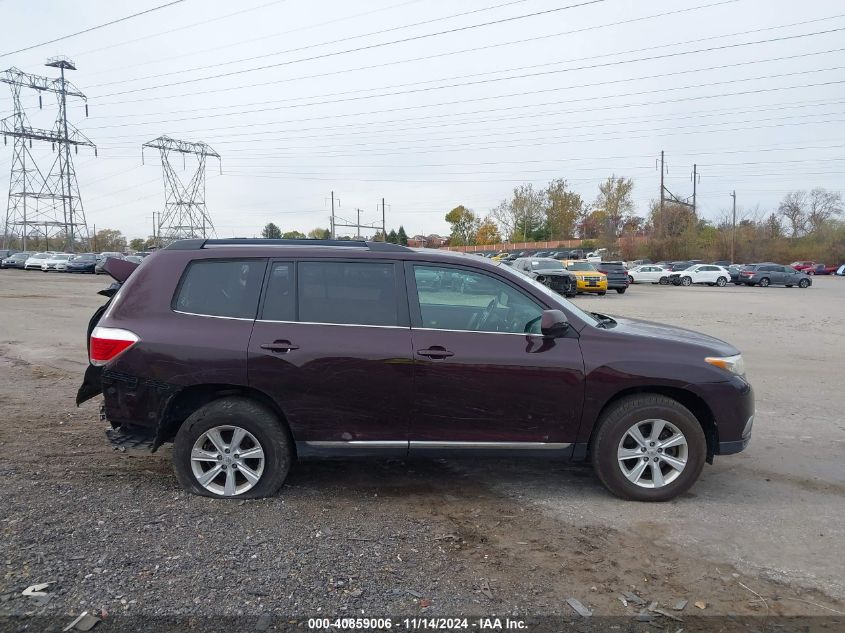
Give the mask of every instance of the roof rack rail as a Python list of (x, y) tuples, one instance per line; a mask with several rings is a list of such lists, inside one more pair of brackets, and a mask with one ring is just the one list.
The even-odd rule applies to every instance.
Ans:
[(385, 242), (354, 240), (308, 239), (275, 239), (253, 238), (226, 238), (222, 239), (187, 239), (174, 241), (164, 248), (174, 250), (198, 250), (212, 246), (302, 246), (311, 247), (316, 246), (358, 248), (367, 248), (374, 251), (399, 252), (412, 251), (409, 247), (397, 244)]

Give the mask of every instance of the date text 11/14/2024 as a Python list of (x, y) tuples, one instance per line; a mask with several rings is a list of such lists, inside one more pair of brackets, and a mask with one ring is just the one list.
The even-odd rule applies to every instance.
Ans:
[(516, 630), (526, 630), (527, 626), (523, 620), (516, 619), (491, 617), (469, 618), (414, 617), (410, 618), (346, 618), (312, 618), (308, 620), (308, 628), (314, 630), (325, 630), (329, 629), (346, 630), (389, 630), (393, 629), (408, 630), (489, 630), (493, 631)]

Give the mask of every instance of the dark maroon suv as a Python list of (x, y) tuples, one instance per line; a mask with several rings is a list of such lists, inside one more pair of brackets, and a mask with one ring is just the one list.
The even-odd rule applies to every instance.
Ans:
[(718, 339), (670, 326), (586, 312), (540, 283), (485, 258), (381, 243), (234, 239), (179, 241), (149, 256), (139, 265), (112, 259), (104, 266), (118, 282), (105, 295), (113, 295), (89, 324), (89, 366), (78, 403), (102, 393), (111, 442), (124, 446), (156, 448), (172, 440), (175, 472), (182, 485), (194, 494), (248, 498), (276, 494), (296, 458), (370, 456), (518, 455), (590, 461), (607, 489), (628, 500), (667, 500), (687, 490), (713, 455), (741, 452), (749, 441), (755, 408), (739, 351)]

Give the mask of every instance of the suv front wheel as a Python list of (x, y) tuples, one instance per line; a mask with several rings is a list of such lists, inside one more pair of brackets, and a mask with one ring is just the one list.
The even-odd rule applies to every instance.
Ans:
[(276, 415), (260, 403), (241, 397), (226, 397), (214, 401), (200, 408), (187, 418), (180, 428), (174, 441), (173, 462), (177, 479), (186, 490), (197, 495), (215, 497), (260, 498), (275, 494), (283, 484), (289, 470), (293, 454), (289, 435)]
[(701, 425), (692, 413), (677, 401), (662, 395), (644, 394), (625, 398), (614, 404), (601, 418), (591, 448), (593, 466), (600, 480), (614, 494), (625, 499), (640, 501), (667, 501), (687, 491), (698, 478), (706, 459), (707, 445)]

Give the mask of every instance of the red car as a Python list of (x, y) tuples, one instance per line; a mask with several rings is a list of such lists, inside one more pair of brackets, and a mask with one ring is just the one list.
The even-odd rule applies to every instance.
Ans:
[(807, 274), (824, 275), (830, 275), (834, 274), (839, 266), (827, 266), (824, 264), (816, 264), (813, 268), (805, 271)]
[(795, 269), (801, 271), (805, 271), (809, 274), (814, 274), (816, 266), (816, 263), (812, 261), (796, 261), (790, 264), (790, 266)]

